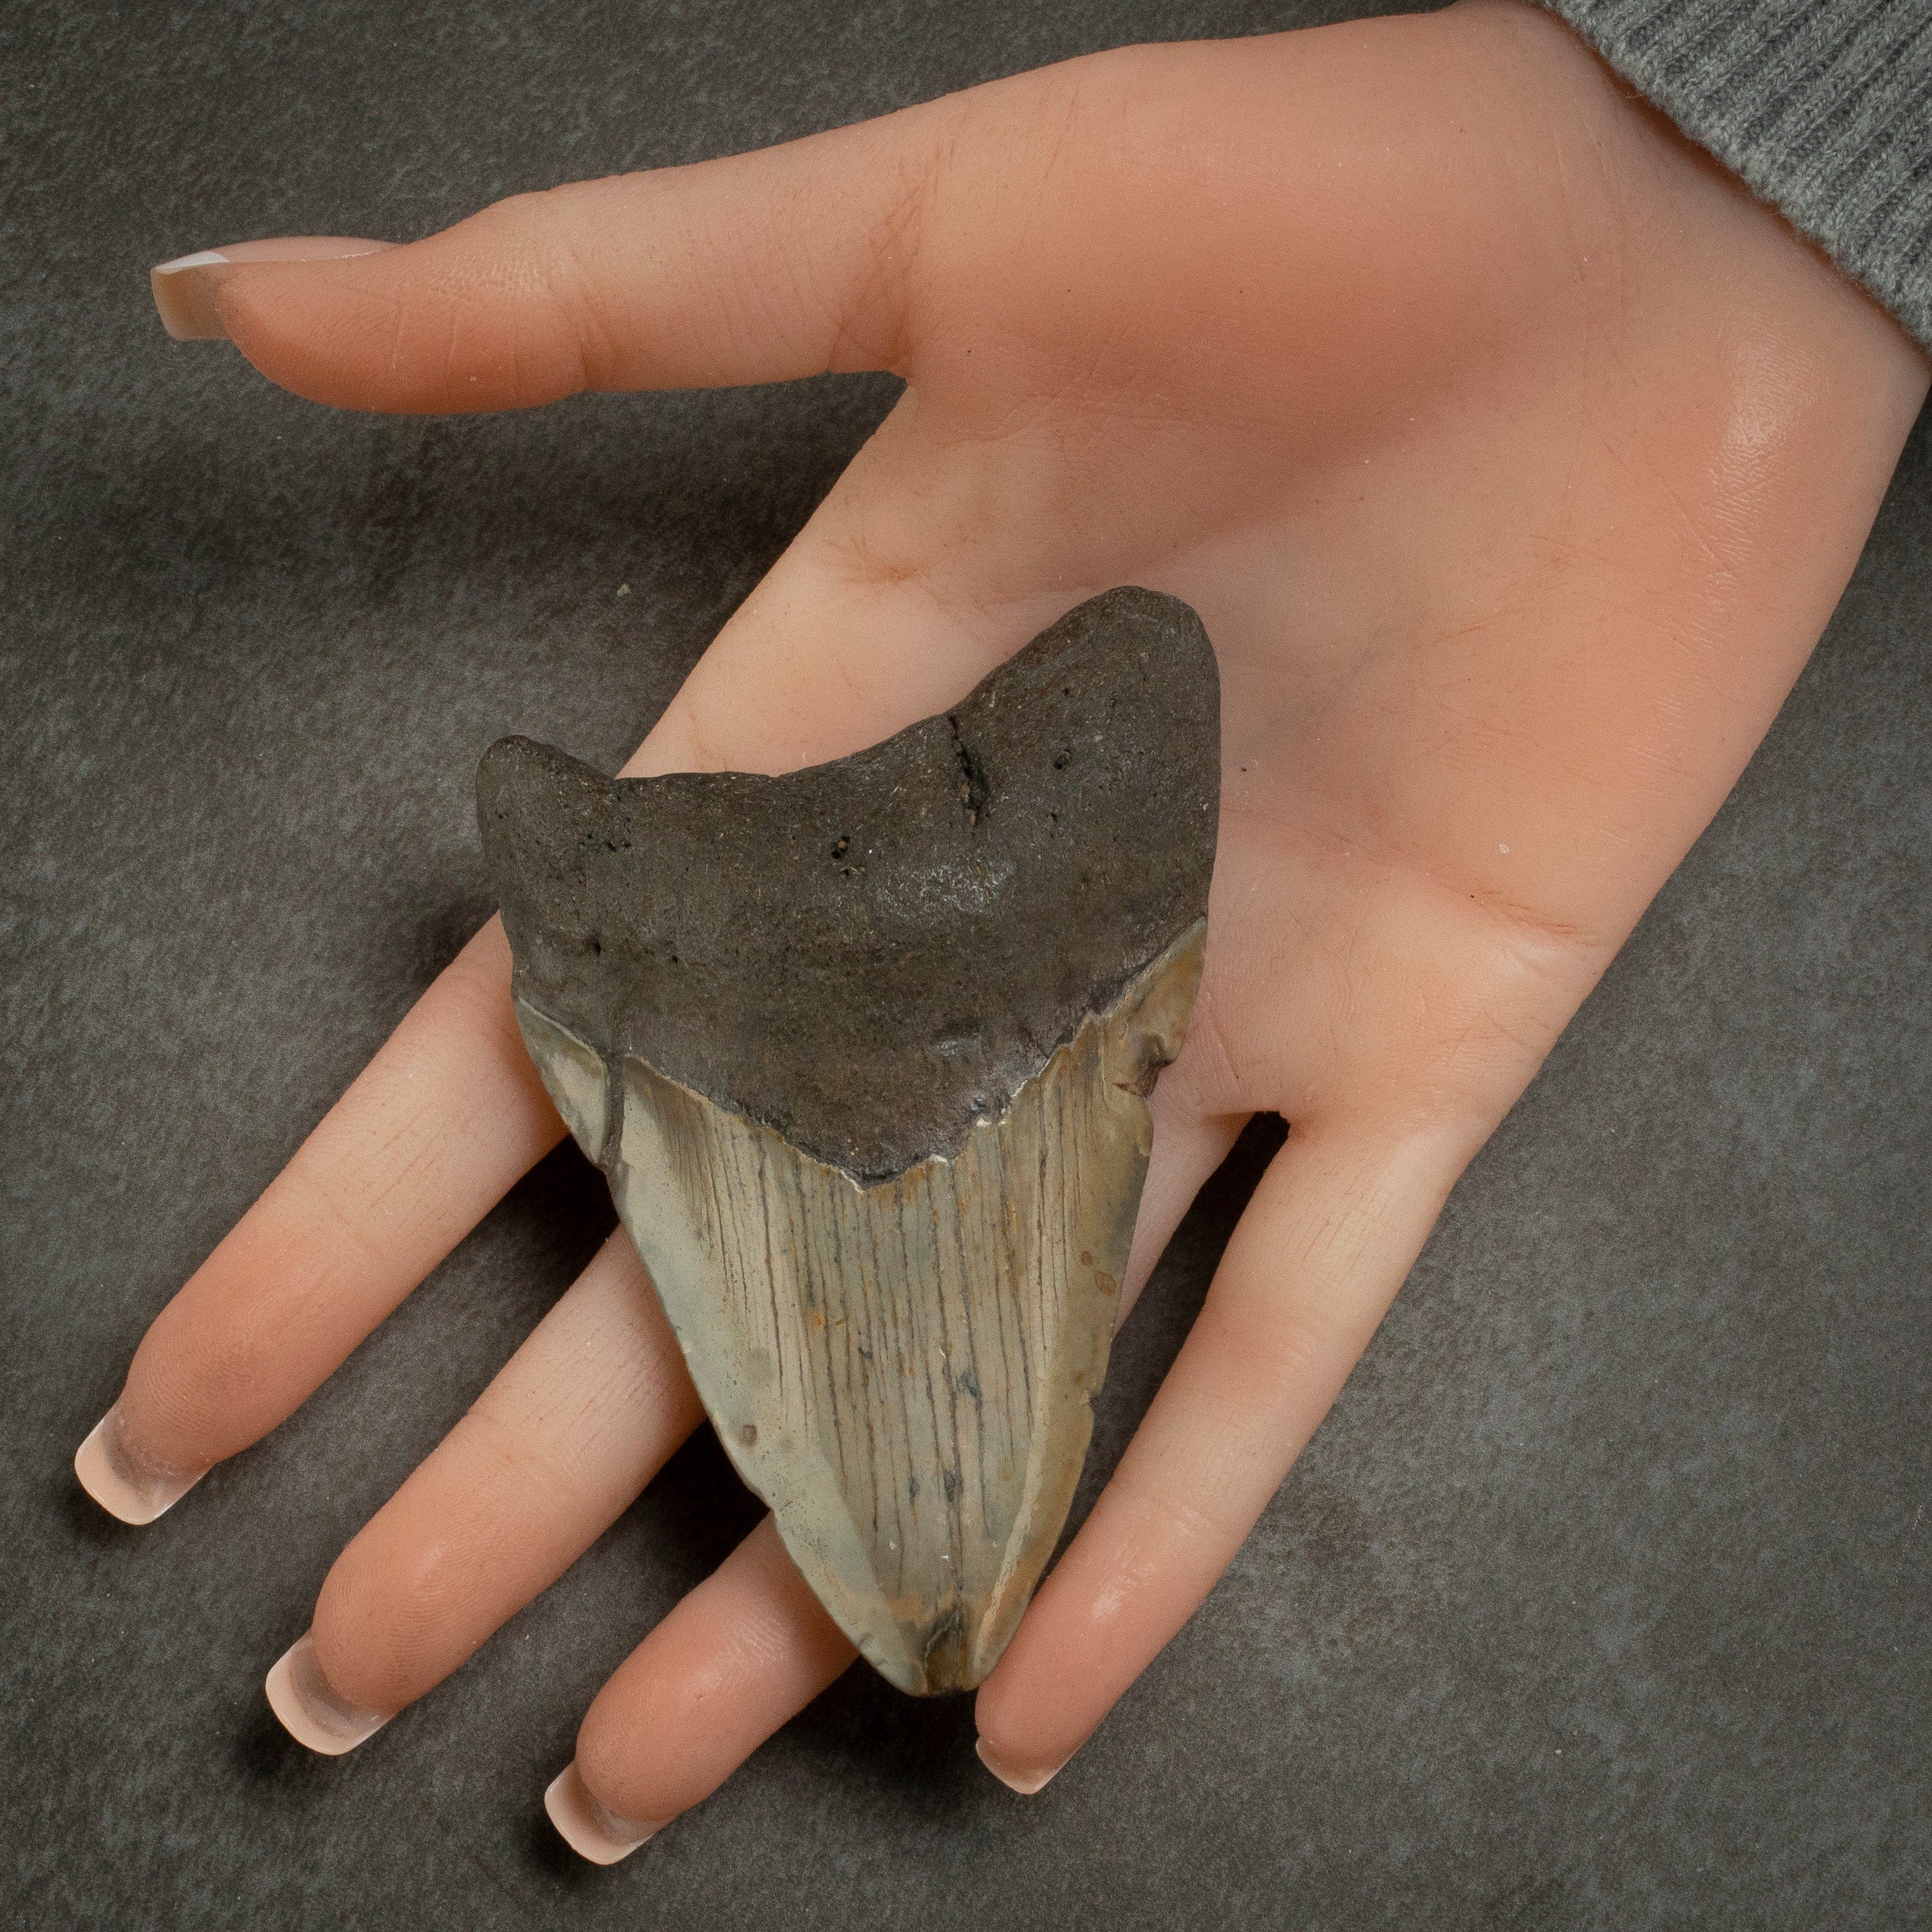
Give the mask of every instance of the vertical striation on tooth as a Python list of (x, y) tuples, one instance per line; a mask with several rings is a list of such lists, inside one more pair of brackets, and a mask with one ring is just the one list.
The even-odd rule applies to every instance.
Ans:
[(1198, 620), (1176, 601), (1123, 590), (1084, 604), (990, 677), (958, 707), (848, 760), (778, 778), (720, 773), (616, 782), (525, 740), (493, 746), (479, 778), (479, 816), (516, 962), (517, 1013), (526, 1042), (574, 1137), (605, 1172), (722, 1441), (827, 1610), (889, 1681), (917, 1694), (970, 1688), (996, 1663), (1052, 1552), (1083, 1463), (1150, 1146), (1147, 1094), (1180, 1047), (1201, 971), (1218, 794), (1218, 684)]

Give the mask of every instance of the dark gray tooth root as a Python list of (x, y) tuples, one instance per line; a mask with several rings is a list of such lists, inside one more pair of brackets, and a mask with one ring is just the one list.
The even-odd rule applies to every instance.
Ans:
[(838, 762), (777, 777), (724, 772), (614, 781), (555, 749), (514, 737), (492, 746), (479, 772), (479, 824), (514, 959), (516, 1010), (526, 1042), (573, 1136), (604, 1169), (722, 1441), (830, 1613), (890, 1682), (917, 1694), (971, 1688), (998, 1661), (1058, 1540), (1084, 1457), (1151, 1144), (1146, 1096), (1181, 1045), (1200, 976), (1219, 802), (1219, 683), (1211, 647), (1193, 611), (1173, 598), (1125, 588), (1091, 599), (1040, 635), (951, 710)]

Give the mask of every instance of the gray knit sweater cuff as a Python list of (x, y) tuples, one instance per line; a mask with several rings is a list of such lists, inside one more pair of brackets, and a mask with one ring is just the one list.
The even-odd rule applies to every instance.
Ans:
[(1624, 78), (1820, 245), (1838, 266), (1868, 288), (1922, 344), (1932, 348), (1932, 0), (1544, 0), (1583, 36)]

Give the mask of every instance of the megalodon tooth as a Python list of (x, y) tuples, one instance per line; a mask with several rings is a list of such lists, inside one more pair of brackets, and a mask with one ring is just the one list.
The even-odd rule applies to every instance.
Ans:
[(1126, 587), (1091, 598), (1035, 639), (952, 708), (847, 758), (779, 776), (717, 772), (618, 780), (526, 738), (494, 744), (479, 770), (479, 825), (514, 961), (514, 1006), (525, 1042), (572, 1135), (604, 1172), (724, 1448), (827, 1610), (880, 1673), (909, 1693), (965, 1690), (986, 1678), (1010, 1638), (1062, 1530), (1088, 1446), (1151, 1143), (1147, 1095), (1181, 1046), (1201, 973), (1220, 792), (1219, 684), (1213, 650), (1195, 613), (1174, 598)]

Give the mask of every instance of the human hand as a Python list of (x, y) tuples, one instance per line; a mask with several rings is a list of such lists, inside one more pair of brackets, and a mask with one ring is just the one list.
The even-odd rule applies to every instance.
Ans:
[[(250, 359), (298, 392), (351, 407), (441, 410), (533, 404), (568, 393), (892, 368), (910, 386), (890, 418), (707, 656), (628, 769), (789, 769), (848, 752), (943, 706), (1066, 608), (1120, 581), (1175, 592), (1202, 611), (1223, 668), (1226, 790), (1206, 978), (1186, 1052), (1156, 1090), (1156, 1139), (1127, 1296), (1250, 1112), (1279, 1109), (1293, 1128), (1230, 1246), (1201, 1319), (1119, 1470), (979, 1697), (985, 1754), (1023, 1786), (1064, 1762), (1209, 1588), (1335, 1394), (1461, 1172), (1731, 784), (1823, 627), (1924, 388), (1923, 358), (1884, 316), (1540, 16), (1503, 4), (1258, 40), (1128, 50), (1030, 75), (766, 154), (518, 200), (422, 244), (352, 260), (187, 271)], [(470, 946), (142, 1343), (110, 1436), (122, 1474), (156, 1498), (282, 1420), (560, 1133), (508, 1018), (507, 952), (494, 925)], [(311, 1736), (338, 1742), (429, 1689), (602, 1532), (699, 1418), (674, 1346), (627, 1244), (618, 1237), (330, 1574), (314, 1619)], [(592, 1706), (565, 1792), (578, 1834), (664, 1821), (699, 1798), (850, 1659), (765, 1524), (643, 1645)]]

